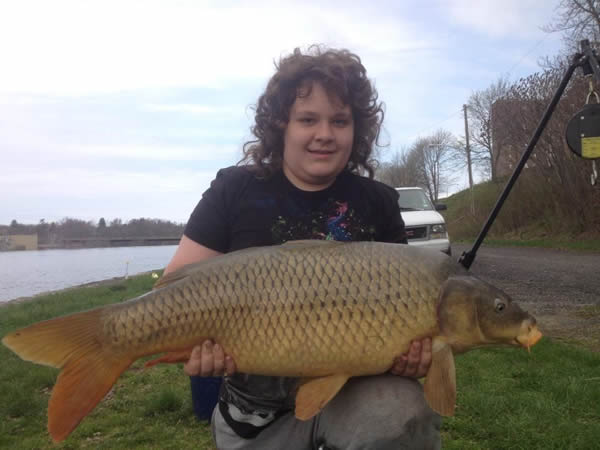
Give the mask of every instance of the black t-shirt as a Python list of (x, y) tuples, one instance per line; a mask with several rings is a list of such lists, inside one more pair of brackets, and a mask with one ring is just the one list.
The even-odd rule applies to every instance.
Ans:
[(331, 186), (322, 191), (310, 192), (297, 189), (280, 170), (268, 179), (258, 179), (247, 167), (231, 167), (221, 170), (194, 210), (184, 231), (187, 237), (209, 248), (224, 253), (249, 247), (280, 244), (290, 240), (309, 239), (326, 239), (344, 241), (374, 241), (406, 243), (405, 231), (398, 204), (398, 194), (394, 189), (382, 183), (344, 171)]
[[(248, 167), (236, 166), (220, 170), (191, 215), (184, 232), (187, 237), (208, 248), (225, 253), (250, 247), (281, 244), (287, 241), (305, 239), (326, 239), (344, 241), (376, 241), (398, 243), (406, 243), (404, 224), (400, 214), (397, 191), (385, 184), (345, 171), (341, 173), (330, 187), (316, 192), (303, 191), (294, 186), (280, 170), (267, 179), (257, 178)], [(293, 408), (296, 379), (281, 377), (267, 377), (237, 373), (227, 378), (222, 387), (220, 407), (226, 421), (241, 436), (249, 438), (254, 436), (282, 412)]]

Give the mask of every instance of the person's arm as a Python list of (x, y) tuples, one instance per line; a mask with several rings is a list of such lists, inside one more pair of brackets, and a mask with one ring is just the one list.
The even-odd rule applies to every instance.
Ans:
[[(207, 340), (194, 347), (188, 362), (184, 364), (184, 372), (190, 376), (221, 376), (225, 374), (233, 374), (236, 370), (235, 364), (232, 358), (224, 353), (223, 348), (217, 343)], [(221, 253), (204, 246), (183, 235), (178, 246), (177, 250), (165, 269), (164, 274), (172, 272), (188, 264), (205, 260), (220, 255)]]
[(178, 269), (190, 263), (199, 262), (212, 257), (220, 255), (221, 253), (204, 246), (183, 235), (177, 248), (175, 253), (165, 269), (163, 275), (165, 275)]

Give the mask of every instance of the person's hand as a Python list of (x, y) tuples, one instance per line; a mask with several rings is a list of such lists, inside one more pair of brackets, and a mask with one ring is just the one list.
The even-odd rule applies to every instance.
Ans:
[(426, 376), (430, 366), (431, 366), (432, 352), (431, 338), (425, 338), (421, 340), (412, 341), (408, 352), (401, 355), (394, 360), (394, 364), (390, 370), (392, 374), (403, 376), (418, 378)]
[(201, 376), (205, 377), (229, 375), (233, 374), (236, 370), (235, 364), (231, 356), (225, 354), (222, 347), (218, 344), (214, 344), (210, 339), (198, 346), (194, 347), (188, 362), (184, 364), (184, 372), (190, 376)]

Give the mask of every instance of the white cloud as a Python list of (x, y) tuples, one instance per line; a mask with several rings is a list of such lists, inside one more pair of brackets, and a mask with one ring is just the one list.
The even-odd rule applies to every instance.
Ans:
[(147, 104), (142, 106), (141, 109), (151, 112), (168, 112), (204, 115), (222, 115), (224, 114), (239, 115), (244, 111), (244, 106), (220, 106), (197, 104), (182, 103), (184, 104)]
[(62, 157), (75, 156), (79, 157), (84, 156), (108, 158), (156, 161), (201, 161), (214, 160), (218, 157), (224, 159), (233, 159), (239, 152), (239, 146), (226, 144), (216, 145), (203, 144), (196, 147), (176, 147), (133, 145), (82, 145), (68, 146), (61, 149)]
[(6, 4), (0, 10), (0, 52), (3, 56), (3, 69), (0, 73), (0, 91), (16, 91), (76, 95), (93, 92), (110, 92), (128, 89), (161, 88), (179, 86), (224, 87), (232, 80), (264, 79), (272, 73), (274, 59), (296, 47), (318, 42), (351, 47), (355, 50), (369, 50), (377, 53), (418, 48), (430, 45), (410, 23), (381, 14), (376, 16), (362, 8), (352, 7), (336, 8), (302, 3), (281, 5), (267, 2), (231, 7), (212, 7), (205, 2), (114, 1), (88, 2), (78, 0), (32, 1), (23, 0)]
[(0, 179), (0, 191), (6, 192), (15, 188), (21, 197), (50, 197), (54, 196), (59, 197), (65, 196), (81, 199), (92, 199), (97, 197), (116, 196), (124, 197), (141, 194), (151, 197), (155, 195), (163, 195), (167, 193), (201, 192), (206, 189), (214, 177), (216, 170), (199, 171), (175, 169), (157, 170), (151, 173), (128, 170), (116, 170), (65, 168), (59, 171), (53, 171), (42, 168), (32, 168), (20, 170), (19, 173), (10, 173), (3, 175)]
[(540, 39), (545, 36), (539, 27), (549, 22), (554, 12), (556, 0), (480, 0), (476, 1), (470, 0), (452, 0), (441, 3), (442, 8), (447, 8), (450, 20), (456, 23), (473, 29), (482, 34), (497, 38), (502, 37), (514, 38), (518, 37), (525, 38), (535, 38)]
[[(14, 176), (18, 177), (23, 167), (28, 167), (45, 165), (52, 167), (95, 166), (100, 161), (106, 161), (113, 167), (119, 167), (130, 164), (134, 161), (145, 162), (151, 165), (155, 162), (159, 162), (163, 165), (172, 165), (178, 162), (193, 162), (209, 164), (212, 166), (220, 164), (234, 164), (242, 157), (241, 145), (229, 144), (199, 144), (195, 146), (156, 146), (139, 144), (125, 145), (98, 145), (66, 144), (60, 145), (44, 143), (42, 139), (32, 138), (26, 142), (29, 146), (21, 148), (17, 151), (2, 151), (4, 164), (19, 168)], [(53, 160), (59, 164), (52, 164)]]
[(194, 207), (216, 174), (216, 170), (157, 170), (152, 173), (136, 172), (136, 171), (65, 169), (58, 171), (50, 171), (44, 168), (32, 168), (0, 177), (0, 192), (18, 192), (18, 196), (4, 197), (0, 196), (0, 224), (8, 224), (13, 218), (22, 223), (37, 223), (41, 218), (45, 218), (47, 222), (60, 220), (65, 217), (75, 217), (80, 219), (97, 221), (101, 217), (110, 218), (119, 217), (126, 221), (134, 218), (147, 217), (181, 222), (185, 222)]

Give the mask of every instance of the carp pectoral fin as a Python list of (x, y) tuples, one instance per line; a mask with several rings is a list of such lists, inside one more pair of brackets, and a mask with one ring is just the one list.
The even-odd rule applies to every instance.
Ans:
[(340, 390), (349, 378), (349, 375), (343, 374), (336, 374), (328, 376), (312, 379), (301, 385), (297, 393), (296, 398), (295, 416), (300, 420), (308, 420), (318, 413)]
[(158, 358), (147, 362), (144, 365), (144, 367), (148, 368), (161, 363), (172, 363), (185, 362), (189, 361), (193, 348), (188, 349), (166, 353)]
[(135, 358), (127, 355), (117, 355), (103, 347), (102, 340), (101, 309), (97, 309), (40, 322), (14, 332), (4, 337), (1, 342), (25, 360), (62, 369), (53, 389), (48, 408), (48, 430), (55, 442), (63, 441), (78, 424), (102, 399), (111, 388), (121, 373), (125, 371)]
[(456, 379), (454, 359), (451, 347), (447, 344), (434, 340), (432, 360), (424, 385), (425, 397), (430, 407), (439, 414), (443, 416), (453, 416), (456, 403)]
[(340, 245), (344, 245), (344, 241), (327, 240), (315, 239), (314, 240), (308, 239), (302, 239), (300, 240), (291, 240), (284, 243), (281, 245), (288, 248), (292, 247), (301, 248), (299, 249), (306, 248), (319, 247)]

